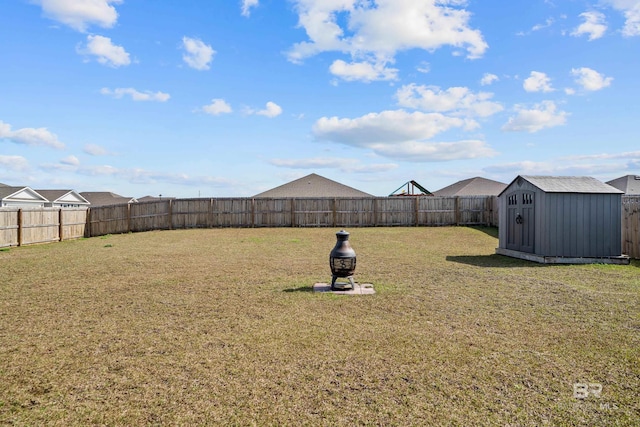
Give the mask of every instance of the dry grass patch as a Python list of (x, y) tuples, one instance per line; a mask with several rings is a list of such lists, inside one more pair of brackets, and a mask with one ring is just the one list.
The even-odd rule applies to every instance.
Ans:
[[(636, 425), (640, 415), (640, 273), (638, 261), (629, 266), (545, 266), (494, 255), (497, 240), (493, 229), (453, 228), (352, 228), (350, 240), (358, 256), (357, 281), (374, 283), (377, 295), (352, 297), (312, 293), (312, 283), (330, 280), (328, 255), (336, 241), (333, 229), (228, 229), (168, 231), (118, 235), (0, 251), (0, 424), (33, 425), (203, 425)], [(574, 398), (574, 383), (602, 384), (601, 397)]]

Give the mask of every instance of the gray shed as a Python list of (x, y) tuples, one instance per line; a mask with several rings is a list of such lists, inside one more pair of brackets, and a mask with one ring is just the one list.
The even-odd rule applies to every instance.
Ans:
[(543, 263), (608, 263), (625, 264), (629, 262), (629, 258), (622, 254), (621, 229), (621, 191), (590, 177), (548, 176), (518, 176), (499, 194), (499, 246), (495, 253)]

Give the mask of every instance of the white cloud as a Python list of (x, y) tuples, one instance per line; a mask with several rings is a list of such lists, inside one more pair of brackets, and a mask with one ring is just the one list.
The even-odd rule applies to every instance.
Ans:
[(187, 52), (183, 56), (183, 60), (192, 68), (199, 70), (207, 70), (210, 68), (210, 64), (216, 51), (212, 49), (212, 47), (206, 44), (199, 39), (191, 38), (185, 36), (182, 40), (183, 44), (182, 48)]
[(230, 113), (233, 111), (231, 107), (225, 100), (221, 99), (212, 99), (211, 104), (206, 105), (201, 108), (205, 113), (216, 116), (221, 114)]
[(70, 155), (60, 160), (60, 163), (66, 165), (74, 166), (78, 166), (80, 163), (79, 159), (75, 156), (74, 155)]
[(335, 60), (330, 67), (330, 73), (347, 81), (354, 81), (358, 80), (368, 82), (382, 80), (397, 80), (398, 69), (386, 67), (384, 62), (380, 62), (373, 64), (369, 62), (353, 62), (349, 64), (342, 60)]
[(94, 144), (86, 144), (83, 149), (83, 151), (87, 154), (94, 156), (105, 156), (110, 154), (106, 149), (98, 145)]
[(491, 157), (497, 154), (494, 150), (489, 147), (484, 141), (476, 140), (462, 140), (464, 141), (448, 142), (407, 141), (392, 145), (386, 144), (377, 144), (371, 147), (377, 154), (406, 161), (426, 162), (451, 161), (465, 159), (474, 159), (487, 157)]
[(481, 79), (479, 83), (483, 86), (494, 84), (492, 83), (499, 81), (499, 77), (497, 75), (489, 73), (485, 73)]
[(490, 101), (494, 94), (485, 92), (474, 93), (465, 87), (453, 87), (443, 91), (438, 86), (419, 86), (414, 84), (410, 84), (401, 87), (396, 93), (396, 97), (400, 106), (424, 111), (441, 112), (451, 112), (464, 115), (486, 117), (503, 110), (503, 107), (498, 103)]
[(108, 88), (102, 88), (100, 92), (101, 94), (113, 97), (119, 99), (126, 95), (129, 95), (133, 101), (148, 101), (165, 102), (170, 99), (170, 95), (159, 91), (154, 93), (150, 91), (140, 92), (133, 88), (117, 88), (112, 90)]
[(583, 87), (583, 89), (590, 91), (597, 91), (609, 86), (614, 79), (611, 77), (605, 77), (601, 74), (594, 70), (586, 67), (584, 67), (577, 69), (572, 69), (571, 74), (576, 77), (576, 82)]
[(503, 131), (524, 131), (534, 133), (546, 128), (564, 125), (569, 114), (563, 111), (558, 111), (554, 102), (550, 101), (545, 101), (536, 105), (532, 109), (528, 109), (516, 104), (515, 109), (517, 113), (516, 117), (511, 117), (508, 121), (502, 128)]
[(403, 110), (396, 110), (370, 114), (354, 119), (342, 119), (335, 117), (319, 119), (313, 126), (313, 133), (318, 140), (330, 141), (356, 147), (369, 149), (380, 155), (393, 158), (399, 158), (409, 161), (438, 161), (484, 157), (493, 155), (494, 151), (481, 141), (437, 142), (426, 141), (438, 134), (453, 128), (473, 129), (477, 125), (474, 121), (451, 117), (437, 113), (407, 112)]
[(254, 7), (257, 7), (259, 3), (259, 0), (242, 0), (242, 10), (241, 14), (246, 17), (250, 16), (250, 9)]
[(431, 68), (429, 63), (425, 61), (422, 61), (416, 68), (417, 71), (421, 73), (425, 73), (425, 74), (430, 72)]
[(9, 155), (0, 155), (0, 166), (6, 169), (13, 171), (26, 171), (28, 168), (28, 163), (27, 159), (21, 156)]
[(62, 149), (66, 146), (58, 140), (57, 136), (49, 131), (45, 128), (22, 128), (14, 131), (9, 124), (0, 121), (0, 139), (6, 139), (17, 144), (22, 144), (32, 146), (46, 146), (58, 149)]
[(279, 116), (282, 112), (282, 108), (278, 105), (273, 102), (269, 101), (266, 105), (265, 109), (255, 112), (255, 114), (265, 116), (271, 118), (273, 118)]
[(534, 25), (531, 29), (531, 31), (535, 32), (536, 31), (542, 30), (542, 29), (550, 27), (554, 23), (554, 19), (552, 18), (548, 18), (545, 22), (544, 24), (538, 24)]
[(120, 4), (123, 0), (34, 0), (41, 6), (45, 16), (62, 23), (78, 31), (85, 32), (90, 24), (94, 24), (104, 28), (110, 28), (114, 26), (118, 18), (118, 14), (112, 4)]
[(532, 71), (529, 78), (525, 79), (523, 85), (524, 89), (528, 92), (550, 92), (554, 91), (550, 83), (551, 79), (544, 73), (536, 71)]
[(623, 12), (626, 20), (622, 32), (623, 36), (627, 37), (640, 36), (640, 3), (636, 0), (606, 0), (606, 3), (610, 4), (616, 10)]
[(98, 35), (88, 35), (86, 46), (77, 48), (78, 53), (86, 55), (91, 55), (96, 56), (99, 63), (116, 68), (122, 66), (130, 65), (130, 60), (129, 55), (122, 46), (114, 45), (110, 38)]
[(379, 61), (391, 61), (397, 51), (417, 48), (432, 51), (445, 46), (451, 46), (456, 49), (465, 49), (469, 58), (477, 58), (482, 56), (488, 47), (480, 32), (469, 27), (470, 14), (467, 10), (460, 8), (465, 2), (460, 0), (442, 1), (432, 0), (379, 0), (375, 2), (356, 0), (295, 0), (295, 7), (299, 16), (299, 26), (305, 29), (309, 40), (295, 44), (288, 53), (289, 61), (300, 62), (306, 58), (322, 52), (333, 51), (348, 53), (357, 59), (367, 55), (373, 55)]
[(605, 15), (600, 12), (594, 11), (590, 11), (579, 14), (585, 21), (570, 34), (577, 37), (584, 35), (588, 35), (589, 41), (595, 40), (603, 36), (607, 29)]

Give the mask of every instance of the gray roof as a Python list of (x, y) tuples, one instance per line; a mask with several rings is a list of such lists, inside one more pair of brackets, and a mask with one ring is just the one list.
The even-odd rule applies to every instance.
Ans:
[(640, 195), (640, 176), (636, 175), (627, 175), (607, 182), (607, 184), (612, 186), (622, 191), (628, 195)]
[(577, 193), (600, 194), (621, 194), (623, 193), (619, 190), (592, 177), (576, 176), (528, 176), (522, 175), (513, 180), (509, 186), (515, 182), (521, 177), (536, 187), (545, 192), (554, 193)]
[(306, 176), (266, 191), (258, 194), (252, 197), (259, 198), (291, 198), (314, 197), (373, 197), (372, 195), (321, 176), (316, 174), (311, 174)]
[(475, 177), (469, 179), (463, 180), (433, 192), (433, 196), (443, 196), (447, 197), (456, 196), (487, 196), (498, 195), (506, 188), (507, 184), (500, 182), (480, 177)]
[(89, 204), (89, 201), (78, 193), (73, 190), (58, 190), (55, 189), (51, 190), (35, 190), (40, 194), (46, 198), (50, 202), (54, 202), (63, 197), (71, 193), (73, 193), (82, 200), (77, 200), (77, 203), (82, 204)]
[(27, 187), (15, 187), (2, 184), (1, 186), (0, 184), (0, 199), (2, 199), (10, 196), (17, 192), (26, 188)]
[(80, 195), (90, 202), (92, 206), (101, 206), (119, 204), (131, 203), (136, 202), (136, 199), (131, 197), (126, 197), (110, 192), (81, 192)]

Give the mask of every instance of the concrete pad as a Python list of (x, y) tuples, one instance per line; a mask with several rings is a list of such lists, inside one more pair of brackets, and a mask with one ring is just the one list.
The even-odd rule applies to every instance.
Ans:
[(331, 290), (331, 286), (330, 283), (315, 283), (313, 286), (313, 291), (315, 292), (330, 293), (342, 295), (367, 295), (376, 294), (372, 284), (367, 283), (363, 284), (356, 283), (354, 289), (340, 290)]

